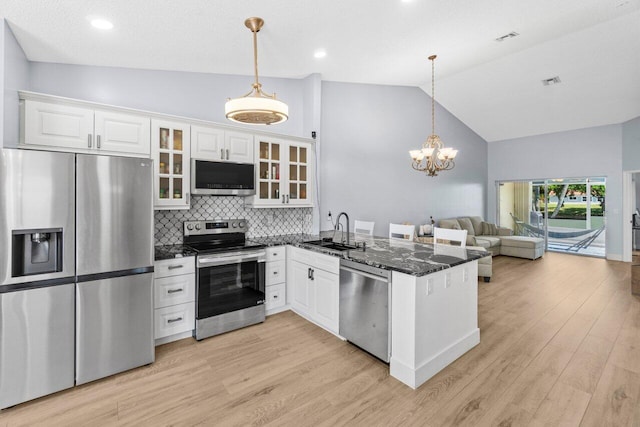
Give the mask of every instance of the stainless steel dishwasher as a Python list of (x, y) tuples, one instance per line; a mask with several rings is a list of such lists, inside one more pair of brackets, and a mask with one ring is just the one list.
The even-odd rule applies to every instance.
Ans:
[(354, 344), (380, 359), (388, 363), (390, 359), (390, 311), (391, 289), (389, 285), (391, 276), (390, 271), (351, 261), (342, 259), (340, 265), (339, 334), (350, 342)]

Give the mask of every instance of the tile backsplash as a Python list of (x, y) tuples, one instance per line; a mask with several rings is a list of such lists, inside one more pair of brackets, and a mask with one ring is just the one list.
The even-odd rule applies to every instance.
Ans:
[(193, 196), (191, 200), (191, 210), (173, 210), (155, 211), (155, 245), (181, 244), (183, 240), (182, 222), (186, 221), (224, 219), (231, 218), (243, 218), (248, 220), (249, 229), (247, 235), (249, 237), (260, 237), (277, 235), (307, 233), (311, 233), (313, 208), (260, 208), (260, 209), (245, 207), (244, 198), (231, 196), (226, 197), (216, 196)]

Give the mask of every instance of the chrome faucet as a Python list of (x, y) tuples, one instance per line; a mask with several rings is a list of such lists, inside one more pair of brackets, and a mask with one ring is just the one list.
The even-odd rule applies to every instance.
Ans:
[[(346, 219), (346, 232), (347, 230), (346, 244), (349, 245), (349, 217), (346, 212), (341, 212), (337, 217), (336, 224), (334, 230), (334, 238), (335, 236), (335, 231), (337, 231), (340, 227), (340, 220), (343, 215)], [(341, 239), (341, 243), (345, 244), (344, 233), (344, 228), (342, 231)]]

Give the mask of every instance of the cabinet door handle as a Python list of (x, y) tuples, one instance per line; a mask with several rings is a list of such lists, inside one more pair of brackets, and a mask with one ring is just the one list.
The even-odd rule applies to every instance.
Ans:
[(286, 202), (288, 205), (289, 201), (289, 195), (286, 195)]
[(308, 268), (308, 279), (311, 279), (311, 268)]
[(279, 273), (276, 271), (274, 271), (273, 274), (276, 275)]
[(221, 159), (225, 160), (224, 159), (224, 149), (221, 148)]
[(185, 194), (186, 198), (186, 204), (189, 205), (190, 205), (190, 193), (187, 193)]
[(172, 265), (167, 267), (169, 268), (167, 269), (172, 270), (182, 268), (185, 266), (183, 265)]
[(273, 295), (273, 299), (276, 300), (278, 299), (278, 295)]
[(229, 149), (226, 149), (226, 159), (229, 160)]
[(283, 195), (282, 198), (282, 202), (284, 205), (285, 201), (285, 195)]
[(102, 148), (101, 147), (101, 137), (102, 136), (98, 135), (96, 137), (96, 144), (98, 149)]
[(311, 269), (311, 280), (315, 280), (314, 275), (314, 269)]
[(181, 321), (184, 319), (181, 317), (177, 317), (179, 318), (169, 319), (167, 321), (168, 324)]
[(88, 148), (91, 148), (92, 146), (92, 134), (88, 134), (87, 143), (88, 141)]
[(179, 289), (170, 289), (166, 292), (169, 294), (171, 294), (181, 292), (185, 289), (182, 288), (177, 288)]

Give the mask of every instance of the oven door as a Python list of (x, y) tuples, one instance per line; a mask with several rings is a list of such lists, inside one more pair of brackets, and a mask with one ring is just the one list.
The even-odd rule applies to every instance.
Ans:
[(196, 319), (203, 319), (265, 304), (265, 250), (259, 251), (246, 251), (227, 254), (206, 255), (198, 257), (197, 301), (196, 314)]

